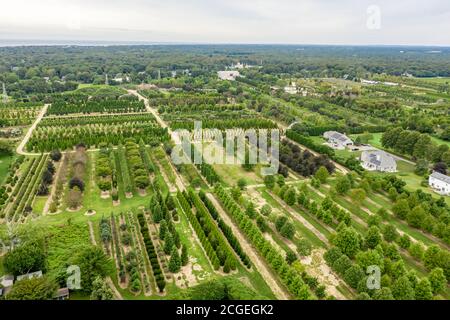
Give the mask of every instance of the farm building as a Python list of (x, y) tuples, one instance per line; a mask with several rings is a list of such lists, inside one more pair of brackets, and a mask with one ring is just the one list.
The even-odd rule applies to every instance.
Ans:
[(450, 195), (450, 177), (441, 173), (434, 171), (429, 177), (429, 186), (432, 188), (438, 193), (442, 195)]
[(370, 171), (393, 172), (397, 172), (397, 165), (395, 159), (389, 154), (381, 150), (375, 150), (373, 151), (363, 151), (360, 158), (363, 168)]
[(327, 139), (331, 147), (335, 149), (342, 150), (349, 146), (353, 146), (353, 141), (344, 134), (334, 131), (328, 131), (323, 134), (323, 135), (325, 139)]

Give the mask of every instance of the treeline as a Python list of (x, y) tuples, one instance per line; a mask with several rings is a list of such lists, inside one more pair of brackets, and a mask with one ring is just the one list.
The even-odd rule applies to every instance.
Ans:
[(334, 125), (322, 126), (309, 126), (305, 124), (295, 124), (292, 129), (299, 133), (304, 135), (315, 136), (321, 136), (324, 132), (330, 131), (345, 132), (349, 134), (359, 134), (367, 132), (372, 133), (377, 133), (386, 131), (387, 127), (385, 126), (358, 126), (354, 127), (348, 126), (338, 126)]
[(67, 102), (65, 101), (56, 101), (51, 104), (47, 111), (47, 115), (58, 115), (74, 114), (107, 113), (121, 113), (140, 112), (144, 112), (146, 109), (143, 101), (139, 101), (127, 99), (117, 100), (107, 99), (109, 100), (93, 101), (90, 100), (86, 101)]
[(160, 113), (175, 113), (184, 112), (188, 113), (206, 111), (214, 111), (218, 112), (225, 111), (241, 111), (245, 109), (244, 105), (238, 104), (226, 104), (220, 105), (206, 104), (192, 105), (186, 104), (184, 105), (166, 106), (168, 105), (159, 106), (158, 111)]
[[(308, 177), (315, 174), (318, 169), (322, 166), (326, 168), (330, 174), (331, 173), (334, 172), (335, 168), (334, 164), (329, 160), (328, 156), (324, 155), (316, 156), (307, 150), (303, 151), (296, 145), (288, 140), (284, 139), (280, 146), (280, 162), (290, 168), (304, 177)], [(279, 172), (286, 177), (288, 176), (287, 170), (280, 166)]]
[(247, 255), (243, 250), (240, 244), (237, 239), (234, 235), (232, 230), (219, 216), (219, 214), (216, 208), (209, 198), (207, 197), (205, 192), (202, 189), (199, 193), (200, 198), (208, 210), (211, 216), (217, 223), (222, 232), (225, 236), (228, 242), (247, 268), (251, 267), (250, 261)]
[(386, 175), (381, 180), (381, 189), (388, 193), (389, 197), (394, 203), (392, 207), (392, 211), (399, 219), (404, 220), (411, 226), (432, 234), (441, 239), (448, 244), (450, 244), (450, 209), (443, 197), (436, 199), (430, 194), (426, 193), (419, 189), (414, 192), (410, 192), (404, 188), (406, 184), (403, 180), (393, 175)]
[[(167, 128), (162, 128), (155, 122), (153, 117), (142, 116), (134, 117), (130, 115), (122, 117), (106, 116), (93, 119), (85, 119), (84, 117), (64, 119), (46, 119), (36, 129), (27, 144), (27, 150), (33, 150), (50, 151), (55, 149), (64, 150), (71, 149), (77, 144), (81, 142), (88, 147), (99, 146), (103, 144), (116, 146), (125, 143), (127, 139), (133, 138), (137, 141), (143, 140), (146, 144), (155, 145), (169, 139), (167, 132)], [(80, 126), (76, 119), (79, 119), (83, 125)], [(99, 118), (102, 118), (99, 123), (94, 122)]]
[[(237, 119), (226, 120), (228, 119), (220, 119), (214, 120), (202, 119), (202, 128), (210, 128), (222, 130), (235, 128), (250, 129), (277, 129), (277, 124), (270, 120), (261, 118), (247, 118), (241, 119), (235, 118)], [(171, 123), (172, 129), (185, 129), (190, 131), (194, 130), (194, 121), (175, 121)]]
[(444, 144), (439, 145), (432, 140), (430, 136), (416, 131), (407, 130), (397, 127), (389, 129), (382, 135), (381, 142), (383, 147), (392, 149), (399, 153), (411, 156), (414, 160), (422, 159), (436, 163), (442, 163), (435, 170), (439, 171), (444, 174), (446, 174), (447, 165), (450, 165), (450, 149), (448, 145)]

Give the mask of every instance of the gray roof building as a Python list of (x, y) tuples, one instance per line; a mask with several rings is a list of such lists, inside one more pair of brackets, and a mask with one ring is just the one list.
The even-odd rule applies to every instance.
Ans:
[(362, 163), (363, 168), (370, 171), (393, 172), (397, 172), (397, 165), (395, 159), (389, 154), (384, 151), (380, 150), (374, 150), (372, 151), (363, 151), (360, 158)]

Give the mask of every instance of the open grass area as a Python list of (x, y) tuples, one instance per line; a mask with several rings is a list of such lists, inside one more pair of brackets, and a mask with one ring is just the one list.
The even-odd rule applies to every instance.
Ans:
[(0, 155), (0, 184), (4, 182), (4, 180), (8, 174), (8, 169), (9, 165), (13, 162), (14, 158), (14, 156)]
[(234, 186), (237, 184), (238, 180), (242, 178), (246, 180), (247, 184), (263, 184), (263, 179), (257, 174), (259, 171), (258, 166), (252, 171), (247, 171), (243, 169), (241, 165), (225, 165), (219, 164), (221, 165), (212, 165), (216, 171), (222, 178), (225, 183), (230, 186)]

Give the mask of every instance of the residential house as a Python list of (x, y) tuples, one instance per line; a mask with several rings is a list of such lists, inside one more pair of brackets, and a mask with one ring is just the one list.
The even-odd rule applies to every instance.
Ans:
[(323, 134), (324, 138), (328, 140), (328, 142), (332, 148), (336, 149), (341, 150), (345, 149), (346, 147), (353, 146), (353, 141), (348, 137), (344, 134), (334, 131), (328, 131)]
[(363, 151), (360, 158), (362, 163), (362, 167), (367, 170), (371, 171), (392, 172), (397, 172), (397, 167), (396, 160), (389, 154), (381, 150), (373, 150), (371, 151)]
[(429, 186), (435, 190), (438, 194), (449, 196), (450, 194), (450, 176), (445, 175), (441, 173), (434, 171), (429, 177)]

